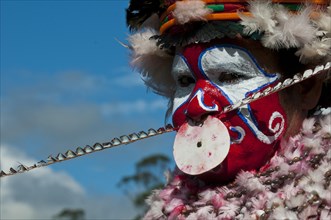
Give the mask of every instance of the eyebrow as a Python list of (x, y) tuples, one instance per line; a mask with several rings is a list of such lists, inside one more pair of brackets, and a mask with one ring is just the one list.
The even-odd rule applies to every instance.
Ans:
[(221, 72), (227, 72), (231, 73), (231, 72), (249, 76), (255, 76), (262, 72), (261, 71), (249, 54), (242, 50), (236, 48), (224, 47), (216, 47), (214, 48), (210, 48), (205, 51), (202, 55), (200, 60), (201, 66), (202, 71), (206, 74), (213, 74)]

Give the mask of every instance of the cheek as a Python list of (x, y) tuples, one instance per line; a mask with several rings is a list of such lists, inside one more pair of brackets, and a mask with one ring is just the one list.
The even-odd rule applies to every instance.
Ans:
[[(247, 106), (248, 112), (244, 111), (242, 109), (224, 114), (218, 116), (218, 117), (228, 129), (232, 141), (229, 152), (226, 158), (222, 163), (220, 167), (217, 171), (210, 171), (198, 177), (207, 182), (225, 182), (233, 180), (238, 173), (242, 170), (246, 171), (257, 170), (268, 162), (275, 153), (279, 146), (280, 140), (286, 130), (287, 126), (286, 115), (279, 101), (279, 94), (273, 94), (269, 96), (256, 101)], [(250, 116), (244, 117), (244, 112)], [(231, 129), (235, 127), (238, 129)]]
[[(274, 94), (254, 102), (249, 106), (251, 118), (243, 118), (241, 113), (238, 110), (237, 114), (228, 115), (222, 119), (229, 130), (230, 136), (234, 139), (238, 139), (238, 132), (230, 129), (235, 125), (241, 127), (244, 132), (244, 137), (240, 143), (232, 143), (227, 158), (222, 164), (222, 170), (213, 177), (210, 173), (207, 178), (209, 182), (212, 178), (217, 178), (221, 181), (227, 181), (233, 179), (236, 175), (236, 174), (242, 170), (250, 171), (251, 170), (257, 170), (265, 164), (272, 157), (279, 146), (280, 138), (282, 137), (286, 130), (287, 125), (285, 113), (280, 104), (278, 94)], [(252, 119), (251, 123), (257, 126), (253, 128), (247, 121)]]

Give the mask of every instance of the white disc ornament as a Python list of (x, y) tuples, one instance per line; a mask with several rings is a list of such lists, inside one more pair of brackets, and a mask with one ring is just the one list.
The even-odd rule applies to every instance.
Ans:
[(179, 169), (185, 173), (192, 175), (196, 175), (204, 173), (211, 170), (221, 164), (228, 154), (230, 146), (230, 137), (226, 127), (219, 119), (209, 116), (203, 123), (202, 125), (193, 125), (190, 123), (184, 123), (179, 129), (175, 139), (173, 152), (175, 161)]

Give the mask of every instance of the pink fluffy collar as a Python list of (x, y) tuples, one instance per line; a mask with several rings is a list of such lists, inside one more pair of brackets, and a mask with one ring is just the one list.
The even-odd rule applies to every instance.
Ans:
[(234, 182), (226, 186), (208, 187), (202, 182), (189, 176), (176, 172), (164, 189), (154, 191), (147, 201), (151, 209), (145, 214), (145, 219), (306, 219), (310, 218), (317, 219), (331, 219), (331, 192), (330, 188), (331, 174), (331, 114), (322, 116), (306, 119), (299, 134), (282, 143), (280, 149), (267, 165), (261, 168), (259, 172), (242, 172), (238, 174)]

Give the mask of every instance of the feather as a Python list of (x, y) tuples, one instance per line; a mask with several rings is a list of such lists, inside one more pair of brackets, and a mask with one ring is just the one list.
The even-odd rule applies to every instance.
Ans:
[(184, 24), (189, 22), (190, 21), (206, 20), (204, 17), (212, 12), (212, 10), (205, 7), (205, 3), (203, 1), (197, 0), (190, 0), (188, 1), (180, 1), (176, 2), (176, 7), (172, 14), (176, 19), (179, 24)]
[(315, 123), (316, 123), (316, 119), (315, 118), (312, 118), (304, 120), (302, 125), (301, 132), (303, 134), (307, 136), (309, 136), (313, 135), (313, 131), (312, 133)]
[(331, 210), (326, 208), (323, 208), (320, 214), (319, 220), (320, 219), (331, 219)]
[(134, 34), (129, 37), (129, 40), (132, 52), (131, 55), (132, 58), (131, 65), (139, 71), (143, 77), (145, 84), (158, 94), (168, 97), (171, 97), (174, 91), (175, 82), (171, 76), (171, 71), (173, 56), (166, 53), (166, 51), (159, 48), (156, 43), (156, 40), (150, 38), (158, 33), (152, 29), (146, 29), (142, 31)]
[(164, 217), (164, 215), (162, 211), (162, 210), (164, 203), (163, 201), (154, 201), (153, 203), (153, 207), (152, 205), (151, 208), (146, 214), (144, 218), (145, 219), (161, 219), (159, 218)]
[(304, 202), (305, 198), (305, 196), (301, 194), (298, 194), (300, 195), (290, 197), (289, 199), (285, 201), (286, 206), (291, 209), (294, 208), (298, 207), (299, 206)]
[(240, 207), (236, 202), (232, 201), (231, 202), (227, 201), (227, 204), (221, 207), (220, 207), (217, 218), (218, 217), (222, 219), (234, 219), (236, 215), (239, 211)]
[(324, 173), (319, 169), (315, 169), (317, 170), (309, 171), (308, 172), (308, 177), (314, 182), (322, 182), (322, 181), (324, 178)]
[(212, 199), (216, 194), (215, 190), (212, 190), (208, 189), (204, 191), (199, 194), (199, 197), (202, 202), (206, 203)]
[(178, 207), (181, 207), (183, 205), (183, 201), (182, 200), (177, 198), (173, 198), (170, 202), (171, 203), (166, 204), (165, 209), (166, 212), (169, 213), (170, 213)]
[(283, 6), (278, 4), (271, 4), (271, 1), (251, 1), (248, 10), (251, 12), (252, 16), (246, 16), (242, 13), (238, 13), (241, 19), (241, 23), (244, 27), (244, 34), (251, 35), (254, 33), (262, 33), (263, 35), (261, 39), (263, 46), (276, 50), (284, 48), (298, 48), (298, 50), (295, 54), (299, 57), (300, 62), (306, 64), (310, 63), (323, 62), (331, 60), (331, 7), (328, 7), (327, 13), (320, 11), (320, 17), (314, 20), (310, 17), (313, 7), (309, 5), (301, 9), (298, 13), (294, 14)]
[(257, 197), (253, 197), (251, 198), (252, 206), (253, 207), (255, 208), (253, 209), (262, 210), (264, 209), (268, 199), (266, 195), (262, 193), (256, 196)]
[(252, 13), (253, 17), (245, 16), (241, 13), (239, 13), (240, 18), (242, 19), (241, 24), (245, 26), (245, 32), (247, 33), (260, 32), (264, 31), (272, 33), (276, 24), (275, 20), (273, 19), (274, 13), (274, 12), (271, 1), (270, 0), (266, 1), (250, 1), (248, 8), (248, 10)]
[(287, 219), (296, 220), (298, 219), (296, 214), (294, 212), (287, 209), (282, 206), (277, 206), (279, 207), (276, 207), (273, 211), (270, 216), (270, 219)]
[[(331, 33), (331, 6), (329, 6), (325, 12), (320, 12), (320, 14), (319, 18), (314, 21), (319, 29), (327, 32), (327, 36), (330, 37)], [(331, 2), (330, 3), (331, 5)]]
[(213, 207), (209, 205), (210, 206), (205, 206), (198, 209), (197, 213), (200, 219), (212, 219), (209, 217), (211, 217), (210, 215), (213, 211)]
[(152, 191), (152, 194), (146, 199), (146, 203), (150, 205), (151, 204), (156, 201), (160, 200), (159, 195), (159, 193), (162, 191), (160, 190), (156, 190)]
[(307, 208), (303, 209), (303, 211), (299, 213), (298, 217), (300, 218), (298, 219), (318, 219), (317, 216), (318, 216), (317, 207), (318, 206), (312, 207), (314, 206), (308, 206)]
[[(319, 134), (323, 137), (328, 138), (326, 137), (331, 137), (331, 114), (327, 115), (320, 119), (319, 121), (321, 128), (319, 132)], [(329, 108), (330, 109), (331, 111), (331, 108)]]
[[(309, 15), (311, 11), (311, 8), (307, 7), (299, 13), (295, 15), (290, 15), (289, 12), (285, 12), (283, 9), (279, 9), (275, 15), (275, 19), (278, 25), (274, 27), (273, 32), (266, 30), (266, 35), (262, 39), (262, 44), (267, 47), (277, 50), (283, 48), (301, 47), (307, 43), (312, 41), (315, 36), (316, 30), (310, 21)], [(288, 14), (286, 17), (286, 13)]]
[(246, 171), (242, 171), (242, 172), (238, 174), (236, 180), (239, 185), (246, 188), (249, 192), (261, 191), (265, 190), (265, 188), (253, 174), (253, 173)]

